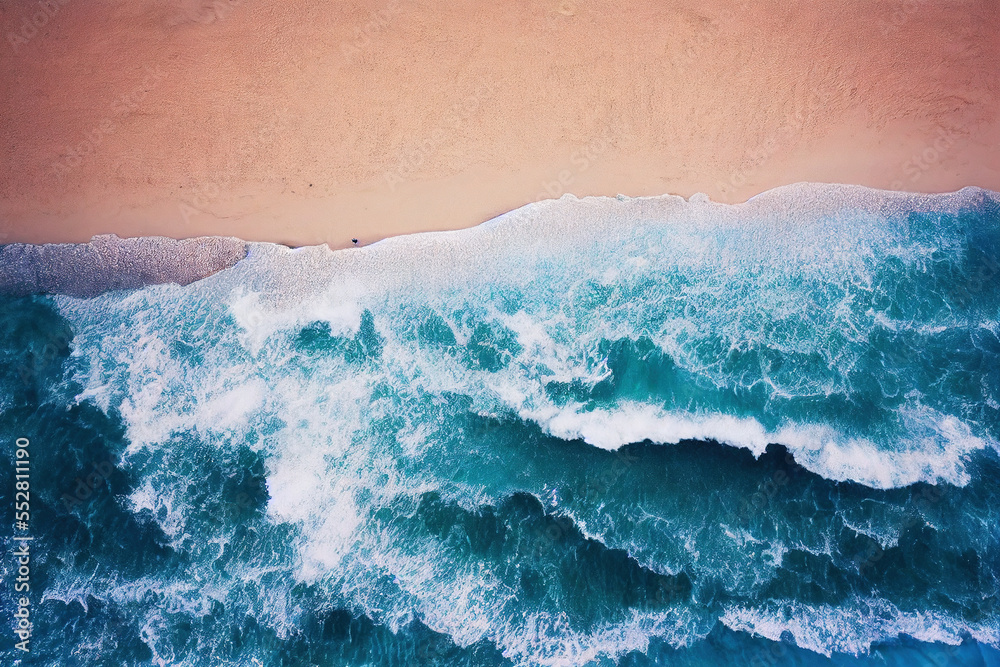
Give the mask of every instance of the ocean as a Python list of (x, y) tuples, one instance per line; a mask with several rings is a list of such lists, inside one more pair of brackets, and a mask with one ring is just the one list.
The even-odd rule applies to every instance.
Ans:
[[(59, 295), (0, 296), (0, 429), (6, 460), (0, 468), (0, 503), (9, 518), (1, 567), (4, 665), (296, 665), (684, 665), (1000, 666), (1000, 196), (980, 189), (923, 197), (837, 186), (792, 186), (729, 207), (697, 197), (563, 199), (532, 204), (472, 229), (405, 236), (346, 251), (250, 243), (246, 259), (197, 283), (119, 289), (88, 298)], [(30, 463), (30, 521), (15, 523), (15, 497), (18, 449)], [(18, 548), (30, 534), (30, 589), (18, 593)], [(28, 645), (14, 632), (27, 613)]]

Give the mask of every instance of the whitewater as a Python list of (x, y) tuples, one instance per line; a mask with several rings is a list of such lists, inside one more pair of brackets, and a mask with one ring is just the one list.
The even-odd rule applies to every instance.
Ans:
[[(33, 513), (39, 532), (37, 651), (25, 664), (248, 665), (434, 664), (447, 665), (771, 665), (1000, 664), (1000, 330), (1000, 205), (997, 194), (972, 187), (947, 195), (912, 195), (845, 186), (798, 185), (774, 190), (737, 206), (677, 197), (560, 199), (532, 204), (469, 230), (411, 235), (348, 250), (252, 243), (236, 264), (198, 282), (117, 289), (88, 298), (61, 295), (2, 298), (0, 429), (5, 438), (30, 437), (39, 457)], [(103, 471), (84, 499), (73, 486), (92, 470)], [(13, 483), (5, 478), (0, 498), (12, 507)], [(9, 582), (13, 564), (6, 559), (0, 573)]]

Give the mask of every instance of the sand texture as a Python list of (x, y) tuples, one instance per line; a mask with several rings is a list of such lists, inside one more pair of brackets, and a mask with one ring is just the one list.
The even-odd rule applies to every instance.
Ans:
[(1000, 191), (1000, 5), (994, 0), (845, 0), (833, 2), (686, 0), (540, 0), (487, 3), (476, 0), (198, 1), (13, 0), (0, 5), (0, 86), (0, 242), (83, 242), (96, 235), (187, 237), (215, 235), (302, 245), (326, 242), (336, 248), (412, 231), (468, 227), (532, 201), (562, 195), (641, 195), (705, 193), (716, 201), (737, 202), (779, 185), (798, 182), (834, 182), (919, 192), (951, 191), (969, 185)]

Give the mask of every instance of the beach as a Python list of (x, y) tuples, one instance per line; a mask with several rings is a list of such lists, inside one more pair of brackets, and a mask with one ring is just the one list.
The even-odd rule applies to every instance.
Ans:
[(4, 39), (0, 81), (9, 94), (0, 102), (0, 234), (4, 243), (85, 242), (95, 235), (191, 237), (214, 235), (298, 245), (325, 243), (336, 249), (409, 232), (470, 227), (531, 202), (558, 196), (704, 194), (732, 204), (777, 186), (799, 182), (845, 183), (916, 192), (947, 192), (971, 185), (1000, 191), (1000, 71), (1000, 15), (994, 2), (777, 2), (557, 0), (490, 4), (393, 0), (322, 4), (243, 0), (132, 3), (17, 0), (0, 8)]
[(0, 617), (9, 619), (0, 664), (162, 666), (718, 667), (959, 667), (1000, 665), (1000, 28), (998, 0), (621, 0), (343, 0), (6, 0), (0, 13), (0, 429), (8, 453), (0, 506), (11, 509), (10, 554), (0, 559)]

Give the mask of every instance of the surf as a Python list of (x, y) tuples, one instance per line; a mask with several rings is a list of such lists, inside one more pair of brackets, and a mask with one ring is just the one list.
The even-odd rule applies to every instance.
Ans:
[[(252, 242), (234, 265), (188, 285), (157, 284), (92, 296), (27, 297), (3, 302), (4, 359), (11, 361), (1, 383), (5, 419), (31, 414), (32, 441), (52, 442), (42, 509), (60, 530), (44, 536), (50, 553), (70, 566), (52, 569), (45, 599), (55, 617), (105, 649), (115, 627), (154, 663), (201, 664), (193, 647), (248, 659), (280, 647), (357, 663), (390, 653), (481, 664), (594, 664), (603, 661), (708, 660), (726, 647), (750, 661), (779, 646), (802, 665), (845, 656), (984, 654), (997, 648), (997, 542), (1000, 345), (997, 328), (1000, 215), (996, 195), (973, 188), (942, 196), (901, 195), (856, 188), (800, 185), (729, 207), (700, 198), (565, 198), (530, 205), (473, 229), (393, 238), (361, 249), (292, 248)], [(66, 508), (61, 481), (104, 461), (114, 468), (86, 502)], [(131, 548), (119, 556), (109, 526), (126, 526)], [(227, 642), (235, 631), (248, 638), (245, 651)], [(914, 591), (910, 571), (918, 571), (926, 596)]]

